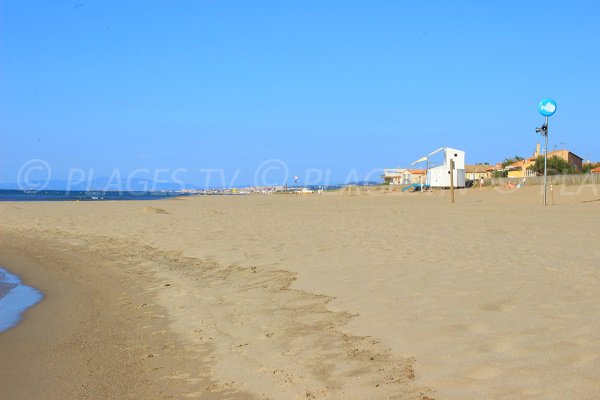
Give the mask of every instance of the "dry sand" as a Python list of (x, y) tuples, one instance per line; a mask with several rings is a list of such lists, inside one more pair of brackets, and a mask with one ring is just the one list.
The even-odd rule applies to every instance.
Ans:
[(138, 398), (405, 399), (597, 399), (600, 395), (600, 245), (600, 188), (596, 186), (554, 188), (554, 206), (542, 207), (539, 186), (507, 192), (497, 189), (458, 191), (455, 205), (448, 203), (448, 193), (392, 193), (207, 197), (147, 202), (0, 203), (0, 263), (45, 292), (47, 298), (28, 312), (22, 325), (0, 335), (0, 386), (15, 398), (57, 398), (44, 393), (69, 393), (69, 398)]

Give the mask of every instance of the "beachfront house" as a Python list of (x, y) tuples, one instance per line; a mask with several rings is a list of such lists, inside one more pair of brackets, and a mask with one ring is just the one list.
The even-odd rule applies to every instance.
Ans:
[(407, 169), (397, 168), (385, 168), (382, 177), (385, 184), (394, 185), (399, 185), (403, 183), (405, 170)]
[(392, 185), (407, 185), (415, 183), (424, 183), (425, 179), (426, 171), (418, 169), (410, 169), (397, 168), (393, 169), (384, 169), (384, 173), (382, 177), (384, 179), (384, 183)]
[(481, 164), (475, 165), (465, 165), (465, 179), (470, 180), (477, 181), (481, 179), (486, 179), (491, 177), (494, 167), (489, 165)]
[[(513, 178), (522, 178), (536, 175), (537, 174), (529, 169), (535, 162), (538, 157), (543, 155), (540, 148), (540, 144), (537, 144), (536, 150), (531, 158), (520, 160), (506, 166), (504, 169), (507, 173), (507, 176)], [(568, 162), (577, 171), (581, 172), (583, 167), (583, 159), (577, 155), (568, 150), (556, 150), (548, 153), (548, 158), (555, 156)]]
[(531, 158), (529, 159), (519, 160), (511, 164), (507, 165), (504, 169), (507, 177), (515, 178), (519, 178), (532, 176), (536, 176), (536, 173), (527, 168), (534, 164), (536, 158)]
[(598, 168), (595, 168), (589, 171), (592, 173), (596, 174), (600, 174), (600, 167), (596, 167)]
[(460, 150), (448, 147), (442, 147), (415, 161), (411, 165), (419, 163), (426, 163), (427, 167), (426, 184), (432, 187), (449, 188), (451, 185), (450, 180), (451, 161), (454, 161), (453, 182), (453, 187), (465, 187), (465, 152)]

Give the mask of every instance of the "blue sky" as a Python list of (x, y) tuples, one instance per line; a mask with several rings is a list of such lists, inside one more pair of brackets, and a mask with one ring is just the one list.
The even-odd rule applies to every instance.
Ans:
[(54, 178), (66, 179), (72, 167), (106, 176), (118, 168), (124, 176), (135, 169), (186, 169), (177, 177), (195, 185), (207, 181), (201, 170), (222, 168), (227, 181), (251, 184), (257, 167), (268, 159), (283, 160), (290, 174), (303, 179), (310, 168), (329, 172), (329, 181), (344, 181), (353, 171), (359, 178), (378, 168), (404, 166), (428, 152), (444, 145), (466, 150), (468, 163), (495, 162), (512, 155), (529, 155), (540, 138), (534, 128), (543, 122), (536, 105), (542, 97), (554, 97), (559, 107), (550, 124), (550, 147), (567, 147), (586, 159), (600, 160), (600, 139), (595, 120), (600, 88), (599, 74), (600, 8), (595, 1), (205, 1), (66, 1), (0, 0), (0, 182), (14, 182), (21, 166), (31, 159), (41, 158), (51, 166)]

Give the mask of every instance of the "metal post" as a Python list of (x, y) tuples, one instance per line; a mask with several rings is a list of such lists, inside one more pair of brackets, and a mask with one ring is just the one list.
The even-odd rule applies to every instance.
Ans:
[(430, 175), (430, 168), (429, 157), (427, 157), (427, 161), (426, 178), (426, 183), (425, 183), (428, 187), (428, 189), (431, 188)]
[(545, 145), (544, 166), (544, 206), (547, 206), (547, 165), (548, 145), (548, 133), (549, 135), (548, 122), (549, 118), (547, 116), (546, 118), (546, 124), (545, 141)]
[(450, 187), (451, 199), (451, 203), (454, 204), (454, 176), (453, 178), (455, 165), (453, 159), (451, 159), (450, 162)]

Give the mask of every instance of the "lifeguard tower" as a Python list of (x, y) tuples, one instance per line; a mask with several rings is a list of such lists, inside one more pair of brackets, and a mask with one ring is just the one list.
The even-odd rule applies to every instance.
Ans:
[(465, 152), (463, 151), (448, 147), (442, 147), (415, 161), (411, 165), (423, 162), (427, 163), (426, 185), (430, 187), (446, 188), (450, 188), (450, 161), (454, 160), (453, 183), (454, 188), (461, 188), (465, 187)]

